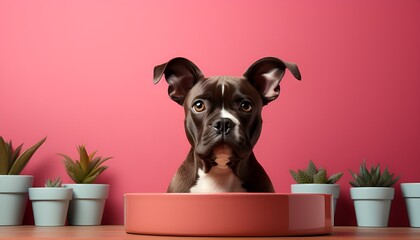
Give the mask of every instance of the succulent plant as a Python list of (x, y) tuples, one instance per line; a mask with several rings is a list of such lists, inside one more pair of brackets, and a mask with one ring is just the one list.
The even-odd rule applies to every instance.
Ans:
[(64, 154), (58, 154), (64, 158), (64, 162), (67, 173), (72, 180), (76, 183), (93, 183), (99, 175), (109, 167), (105, 166), (100, 166), (107, 160), (111, 159), (111, 157), (104, 158), (100, 156), (94, 157), (97, 151), (91, 152), (93, 153), (88, 154), (86, 149), (83, 145), (78, 147), (79, 157), (80, 155), (80, 160), (73, 160), (68, 156)]
[(329, 177), (327, 177), (327, 172), (326, 170), (322, 168), (318, 169), (317, 168), (314, 163), (310, 160), (309, 162), (306, 170), (300, 170), (299, 168), (297, 172), (290, 170), (289, 171), (294, 180), (299, 184), (333, 184), (335, 183), (342, 177), (343, 173), (341, 172), (334, 174)]
[(62, 187), (62, 182), (60, 178), (60, 177), (57, 178), (53, 180), (47, 179), (46, 179), (45, 183), (45, 187), (50, 188), (57, 188)]
[(390, 174), (387, 168), (381, 173), (380, 164), (377, 164), (376, 167), (372, 166), (370, 172), (366, 166), (366, 161), (364, 160), (360, 167), (358, 175), (350, 170), (350, 172), (354, 180), (349, 183), (354, 187), (390, 187), (398, 181), (399, 176), (394, 178), (394, 174)]
[(19, 175), (24, 168), (37, 150), (45, 141), (47, 137), (44, 138), (34, 145), (21, 154), (20, 154), (22, 149), (23, 143), (16, 148), (14, 148), (11, 139), (9, 142), (5, 142), (3, 138), (0, 136), (0, 175)]

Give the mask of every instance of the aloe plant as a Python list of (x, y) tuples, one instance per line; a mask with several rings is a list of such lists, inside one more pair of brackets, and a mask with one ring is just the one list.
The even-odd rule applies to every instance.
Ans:
[(9, 142), (5, 142), (3, 138), (0, 136), (0, 175), (19, 175), (26, 166), (29, 161), (37, 150), (45, 141), (47, 137), (44, 138), (34, 145), (21, 154), (20, 154), (22, 149), (23, 143), (16, 148), (14, 148), (11, 139)]
[(58, 188), (62, 187), (62, 182), (60, 178), (60, 177), (57, 178), (53, 180), (47, 179), (46, 180), (44, 186), (48, 188)]
[(302, 170), (298, 169), (298, 171), (289, 170), (290, 173), (294, 180), (299, 184), (333, 184), (335, 183), (342, 177), (343, 173), (341, 172), (334, 174), (329, 177), (327, 177), (327, 173), (326, 169), (320, 168), (318, 169), (313, 162), (313, 161), (310, 160), (309, 162), (306, 170)]
[(72, 180), (76, 183), (93, 183), (99, 175), (109, 167), (105, 166), (100, 166), (105, 162), (113, 157), (102, 158), (101, 156), (95, 157), (97, 151), (91, 152), (93, 153), (88, 154), (86, 149), (83, 145), (78, 147), (78, 149), (80, 160), (74, 160), (68, 156), (64, 154), (58, 154), (64, 158), (64, 163), (67, 173)]
[(399, 176), (394, 178), (394, 174), (390, 174), (387, 167), (382, 173), (380, 169), (380, 164), (378, 164), (374, 167), (373, 165), (370, 170), (366, 166), (366, 161), (364, 160), (360, 167), (358, 175), (350, 170), (353, 180), (349, 183), (354, 187), (390, 187), (394, 184), (399, 180)]

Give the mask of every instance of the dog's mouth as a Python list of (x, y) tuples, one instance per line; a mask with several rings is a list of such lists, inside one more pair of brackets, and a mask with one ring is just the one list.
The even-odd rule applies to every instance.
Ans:
[(222, 141), (215, 144), (211, 147), (207, 147), (205, 152), (201, 152), (196, 148), (195, 150), (199, 157), (203, 160), (205, 172), (209, 172), (212, 167), (217, 167), (220, 169), (234, 168), (234, 167), (241, 159), (245, 159), (249, 157), (249, 151), (237, 151), (238, 147), (235, 147), (228, 143)]
[(217, 146), (216, 146), (213, 151), (214, 162), (216, 163), (216, 166), (222, 169), (224, 169), (228, 168), (231, 162), (230, 158), (232, 157), (232, 150), (230, 146), (226, 144), (221, 144)]

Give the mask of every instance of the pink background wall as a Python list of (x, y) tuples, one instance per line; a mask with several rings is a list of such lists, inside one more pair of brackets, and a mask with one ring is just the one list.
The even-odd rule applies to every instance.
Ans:
[[(420, 113), (418, 105), (420, 101), (420, 1), (331, 1), (239, 1), (205, 0), (172, 1), (166, 0), (124, 1), (26, 1), (4, 0), (0, 2), (0, 135), (17, 143), (25, 142), (27, 147), (47, 135), (47, 140), (28, 165), (23, 174), (35, 174), (35, 186), (41, 186), (45, 178), (61, 177), (68, 182), (59, 153), (77, 156), (76, 146), (85, 143), (89, 151), (98, 150), (101, 155), (115, 157), (107, 163), (110, 167), (97, 181), (101, 183), (110, 183), (112, 188), (103, 220), (103, 224), (123, 224), (123, 192), (163, 192), (177, 168), (186, 156), (189, 147), (183, 129), (183, 109), (168, 98), (166, 82), (152, 85), (152, 68), (176, 56), (184, 56), (195, 62), (206, 75), (242, 75), (249, 65), (261, 57), (274, 56), (298, 63), (303, 76), (302, 82), (295, 81), (288, 72), (282, 84), (282, 95), (263, 110), (264, 129), (254, 152), (269, 174), (278, 192), (289, 192), (292, 181), (287, 169), (304, 168), (310, 158), (319, 166), (327, 167), (330, 173), (343, 171), (341, 197), (338, 203), (336, 225), (352, 225), (356, 223), (353, 206), (349, 196), (349, 168), (355, 171), (365, 157), (369, 165), (379, 163), (402, 176), (400, 182), (420, 181)], [(398, 182), (390, 220), (390, 226), (408, 226), (408, 221)], [(33, 223), (30, 207), (25, 218), (25, 223)]]

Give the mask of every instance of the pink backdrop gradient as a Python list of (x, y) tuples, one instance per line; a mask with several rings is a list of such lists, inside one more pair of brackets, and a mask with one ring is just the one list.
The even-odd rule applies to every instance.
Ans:
[[(288, 169), (305, 168), (310, 159), (331, 173), (341, 171), (345, 173), (341, 182), (341, 196), (337, 205), (336, 225), (356, 225), (353, 204), (349, 196), (349, 169), (356, 171), (364, 158), (369, 165), (379, 163), (401, 176), (391, 210), (390, 226), (409, 226), (405, 206), (399, 187), (400, 182), (420, 181), (420, 70), (420, 1), (377, 0), (371, 1), (249, 1), (201, 0), (171, 1), (167, 0), (123, 1), (59, 1), (53, 0), (37, 1), (3, 0), (0, 4), (0, 135), (17, 143), (24, 142), (27, 147), (47, 135), (48, 139), (23, 172), (35, 176), (35, 186), (41, 186), (44, 179), (60, 176), (69, 184), (59, 153), (77, 157), (76, 145), (85, 144), (89, 151), (98, 150), (100, 155), (115, 157), (108, 161), (109, 168), (97, 181), (111, 184), (111, 195), (108, 199), (103, 224), (123, 224), (123, 192), (163, 192), (177, 168), (184, 159), (189, 148), (183, 127), (183, 109), (168, 98), (166, 82), (154, 86), (152, 82), (153, 67), (177, 56), (184, 56), (195, 62), (206, 75), (242, 75), (249, 65), (261, 57), (273, 56), (298, 63), (304, 79), (299, 83), (288, 72), (281, 84), (282, 91), (279, 99), (269, 104), (263, 111), (264, 127), (260, 140), (255, 148), (256, 156), (269, 174), (278, 192), (289, 192), (292, 181)], [(29, 207), (24, 222), (28, 224), (34, 223)]]

